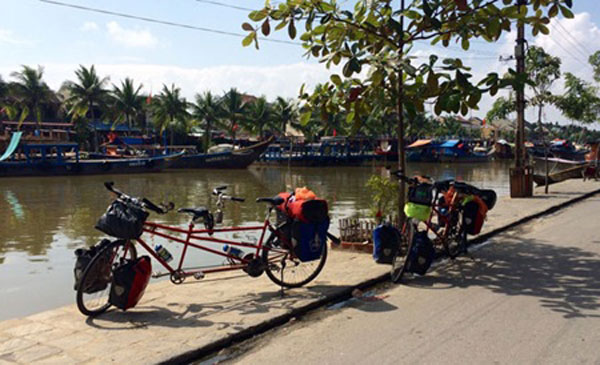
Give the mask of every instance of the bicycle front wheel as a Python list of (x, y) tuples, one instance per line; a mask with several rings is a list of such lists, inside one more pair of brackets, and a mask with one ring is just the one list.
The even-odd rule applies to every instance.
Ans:
[(400, 244), (397, 251), (395, 253), (392, 258), (392, 265), (390, 275), (393, 283), (400, 283), (408, 265), (408, 258), (409, 254), (412, 244), (414, 233), (414, 226), (410, 220), (410, 218), (407, 218), (406, 227), (404, 233), (400, 235)]
[(82, 314), (89, 316), (94, 316), (104, 312), (111, 306), (108, 300), (112, 279), (112, 275), (113, 269), (122, 263), (126, 259), (133, 259), (137, 258), (137, 252), (133, 244), (127, 241), (119, 240), (111, 243), (97, 253), (92, 259), (85, 269), (79, 282), (76, 297), (76, 301), (78, 308)]
[(451, 259), (455, 259), (457, 257), (462, 253), (467, 252), (467, 235), (464, 218), (464, 212), (461, 211), (456, 213), (458, 215), (454, 221), (454, 227), (451, 227), (454, 231), (444, 242), (444, 248), (446, 253)]
[(284, 246), (279, 238), (276, 234), (272, 234), (263, 247), (262, 259), (265, 264), (265, 271), (270, 280), (280, 286), (291, 288), (301, 287), (316, 278), (324, 266), (327, 258), (327, 243), (324, 243), (321, 255), (319, 259), (305, 262), (300, 261), (294, 254), (293, 251)]

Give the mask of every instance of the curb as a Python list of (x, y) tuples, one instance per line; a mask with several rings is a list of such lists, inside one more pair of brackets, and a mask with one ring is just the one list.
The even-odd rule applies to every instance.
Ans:
[[(289, 312), (273, 318), (251, 327), (201, 347), (195, 350), (189, 351), (179, 355), (173, 356), (165, 360), (160, 362), (160, 364), (186, 364), (204, 358), (236, 343), (244, 341), (273, 329), (282, 325), (297, 317), (300, 317), (314, 310), (327, 305), (338, 303), (351, 298), (353, 290), (358, 289), (363, 291), (381, 283), (385, 282), (389, 280), (389, 273), (387, 273), (352, 286), (348, 287), (336, 293), (333, 293), (315, 301), (294, 309)], [(478, 244), (482, 243), (499, 234), (518, 226), (533, 220), (556, 212), (600, 193), (600, 188), (553, 206), (542, 211), (522, 218), (518, 220), (471, 239), (468, 241), (467, 246)]]

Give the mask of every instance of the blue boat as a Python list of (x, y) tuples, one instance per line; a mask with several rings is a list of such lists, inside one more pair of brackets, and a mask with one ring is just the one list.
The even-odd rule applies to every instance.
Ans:
[(471, 145), (466, 141), (455, 139), (442, 142), (437, 142), (433, 140), (419, 140), (415, 142), (407, 147), (407, 161), (412, 162), (485, 162), (490, 160), (489, 154), (474, 151)]
[(78, 143), (35, 143), (21, 145), (6, 159), (0, 162), (0, 177), (25, 176), (50, 176), (104, 174), (122, 174), (156, 172), (163, 170), (171, 160), (178, 158), (182, 154), (176, 154), (142, 158), (116, 159), (81, 159)]
[(344, 137), (330, 137), (328, 138), (322, 138), (321, 143), (295, 144), (297, 145), (281, 143), (269, 146), (259, 161), (264, 164), (314, 167), (331, 166), (359, 166), (379, 158), (374, 152), (370, 143), (363, 143), (349, 140)]

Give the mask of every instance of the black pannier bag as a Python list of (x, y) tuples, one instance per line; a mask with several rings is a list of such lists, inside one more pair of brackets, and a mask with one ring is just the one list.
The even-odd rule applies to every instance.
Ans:
[(431, 265), (435, 256), (435, 250), (431, 241), (427, 235), (427, 231), (421, 231), (419, 232), (415, 232), (411, 248), (408, 254), (408, 261), (406, 271), (421, 275), (425, 275), (425, 274)]
[(480, 194), (479, 195), (486, 205), (489, 211), (490, 210), (495, 206), (497, 200), (497, 196), (495, 191), (493, 190), (480, 190)]
[(422, 183), (415, 186), (409, 187), (408, 194), (408, 201), (413, 203), (422, 205), (431, 206), (433, 198), (432, 188), (431, 184)]
[(373, 231), (373, 257), (376, 263), (381, 264), (391, 264), (394, 255), (400, 246), (400, 234), (396, 228), (388, 224), (383, 224), (376, 227)]
[(111, 236), (123, 239), (136, 239), (143, 233), (143, 225), (149, 213), (143, 210), (140, 206), (129, 203), (125, 203), (119, 200), (115, 200), (97, 222), (95, 228)]
[[(108, 239), (104, 239), (99, 243), (89, 248), (80, 248), (75, 250), (76, 261), (74, 267), (74, 290), (77, 290), (83, 273), (95, 255), (106, 246), (112, 242)], [(103, 283), (101, 278), (97, 278), (88, 284), (88, 288), (84, 291), (88, 294), (105, 289), (108, 283)]]
[(142, 256), (134, 260), (128, 260), (122, 265), (116, 268), (113, 272), (112, 281), (109, 298), (109, 302), (113, 305), (123, 310), (134, 307), (139, 301), (142, 298), (151, 276), (151, 264), (149, 256)]

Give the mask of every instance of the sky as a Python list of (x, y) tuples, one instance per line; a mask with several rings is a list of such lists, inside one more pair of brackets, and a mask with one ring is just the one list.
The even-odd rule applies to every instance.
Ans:
[[(245, 34), (240, 25), (247, 20), (248, 11), (235, 8), (260, 9), (265, 2), (260, 0), (101, 0), (55, 0), (62, 3), (99, 9), (193, 26), (204, 30), (176, 27), (71, 8), (36, 0), (0, 0), (2, 15), (0, 25), (0, 76), (6, 81), (10, 81), (12, 72), (20, 70), (21, 65), (44, 66), (44, 79), (55, 90), (66, 80), (75, 80), (74, 70), (80, 65), (95, 65), (100, 75), (109, 77), (112, 84), (119, 84), (122, 79), (129, 77), (142, 84), (144, 92), (158, 94), (163, 84), (179, 86), (184, 96), (191, 100), (196, 93), (210, 91), (218, 95), (233, 87), (243, 92), (259, 96), (264, 94), (270, 101), (278, 96), (296, 97), (302, 84), (310, 87), (327, 80), (332, 71), (314, 59), (306, 59), (302, 48), (297, 44), (261, 41), (259, 50), (241, 45), (241, 37), (213, 32)], [(554, 19), (550, 25), (551, 35), (532, 37), (530, 29), (526, 30), (529, 45), (542, 46), (547, 52), (562, 59), (562, 72), (570, 72), (592, 83), (592, 70), (587, 61), (589, 55), (600, 49), (600, 11), (595, 0), (576, 0), (573, 5), (574, 19)], [(448, 49), (419, 44), (414, 47), (415, 55), (424, 56), (435, 54), (439, 56), (462, 57), (466, 64), (470, 65), (475, 79), (479, 79), (489, 72), (505, 72), (508, 67), (514, 67), (514, 61), (500, 62), (499, 56), (508, 56), (514, 53), (515, 32), (511, 32), (494, 44), (474, 40), (469, 51), (464, 53), (458, 45)], [(494, 101), (493, 97), (484, 97), (478, 109), (471, 112), (472, 116), (484, 117)], [(545, 114), (545, 119), (563, 124), (571, 123), (557, 111), (549, 108)], [(289, 41), (286, 32), (275, 32), (268, 38)], [(537, 120), (536, 112), (532, 108), (526, 112), (526, 119)], [(553, 89), (554, 94), (562, 92), (562, 82), (558, 82)], [(355, 0), (340, 0), (346, 4), (352, 4)]]

